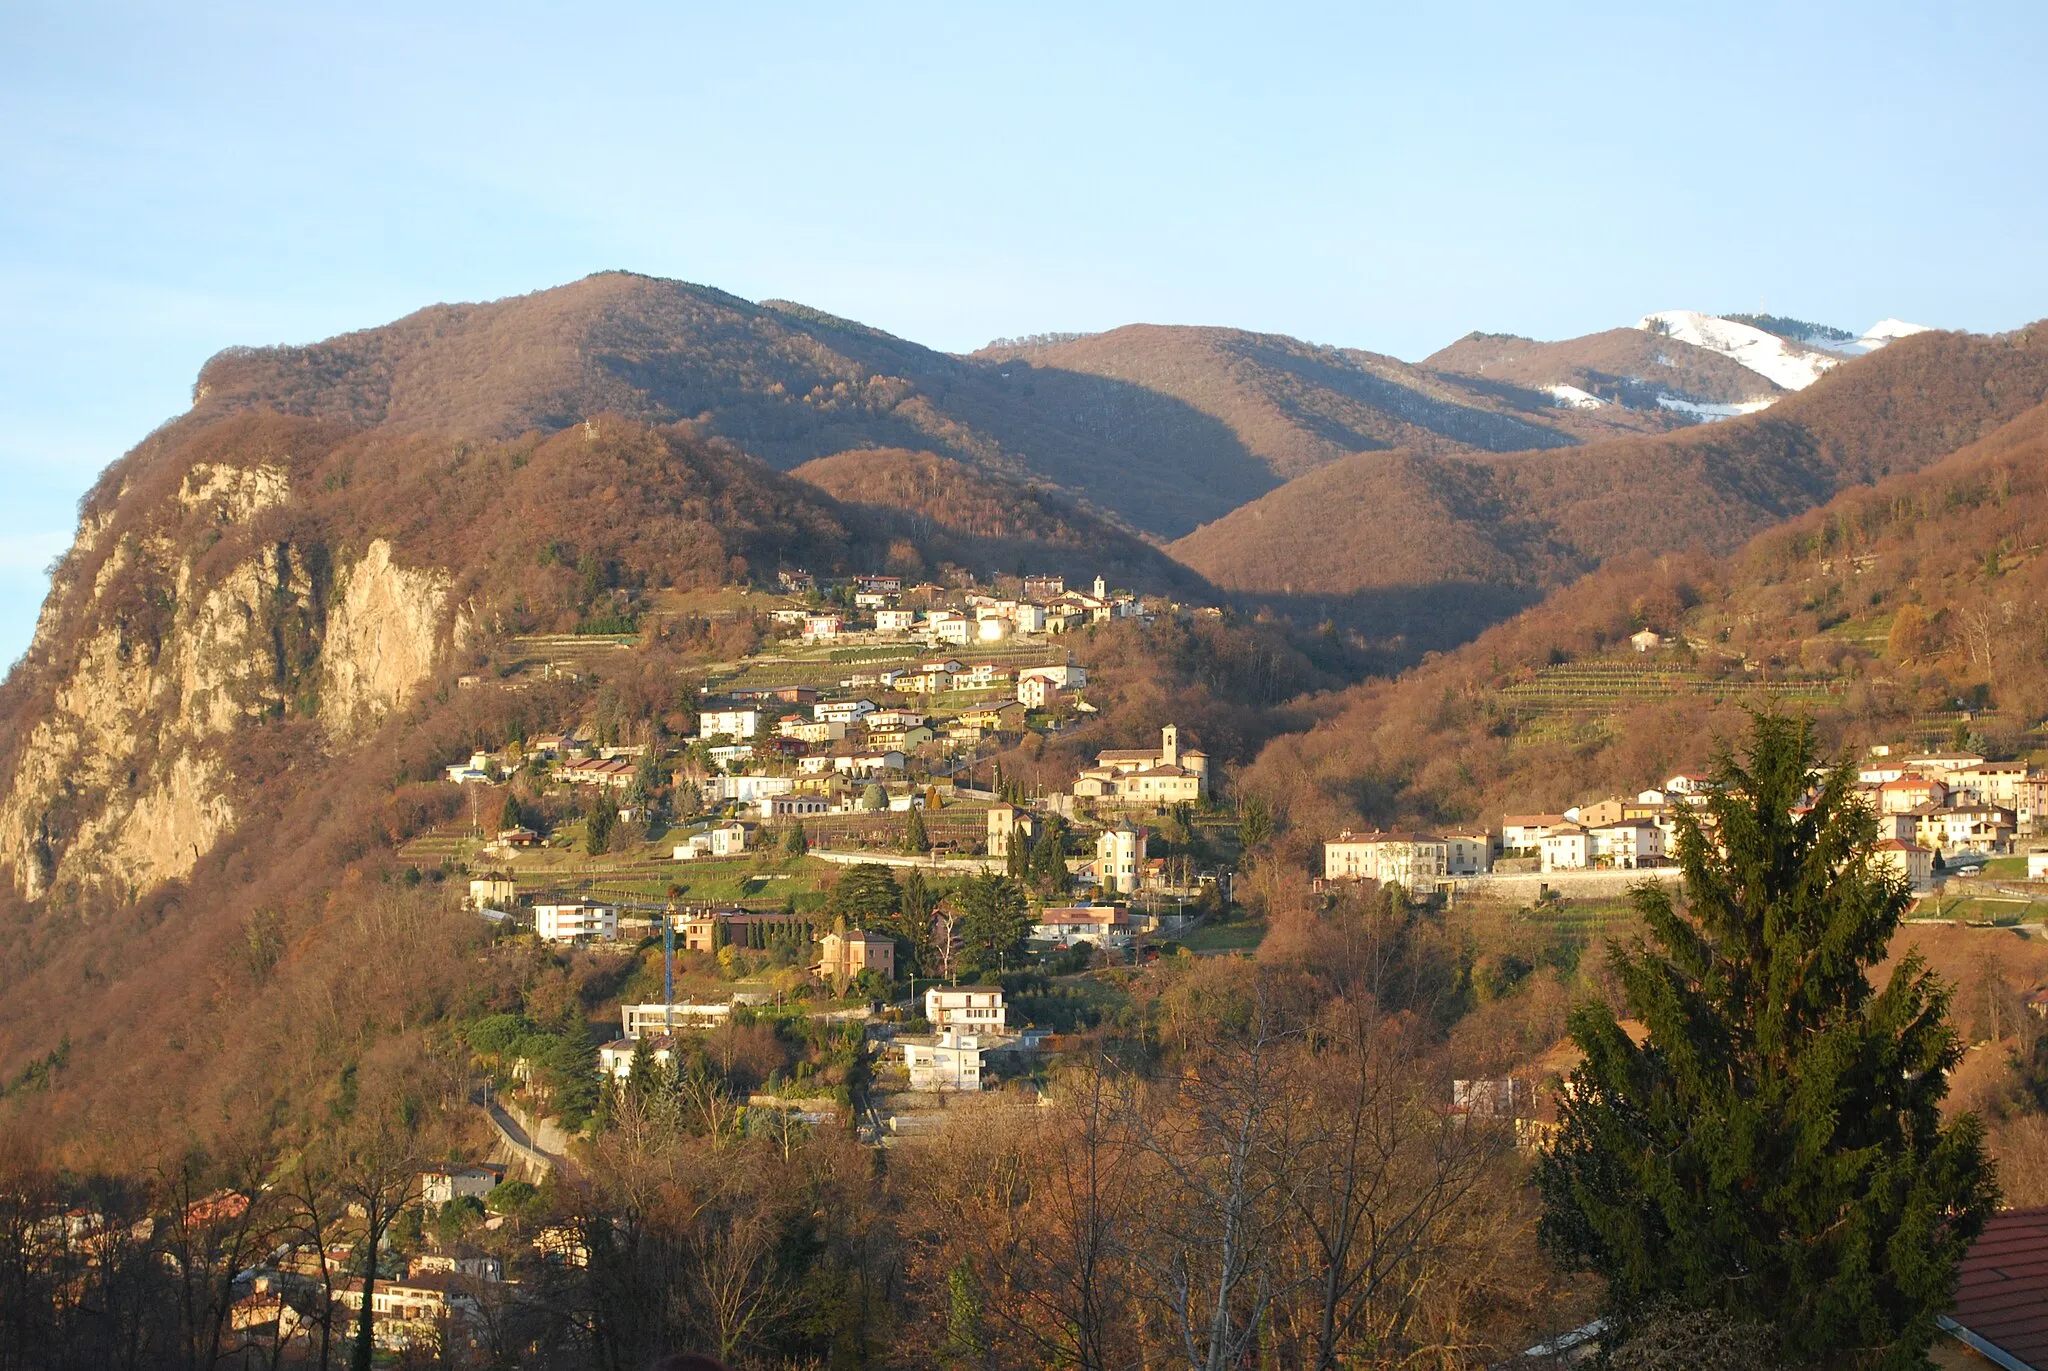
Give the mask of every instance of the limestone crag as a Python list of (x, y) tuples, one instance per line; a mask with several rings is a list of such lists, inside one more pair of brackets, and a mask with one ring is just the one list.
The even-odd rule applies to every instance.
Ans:
[[(35, 900), (90, 892), (125, 899), (188, 873), (235, 822), (241, 804), (223, 746), (236, 731), (291, 715), (318, 716), (339, 746), (409, 700), (441, 660), (450, 581), (446, 571), (396, 566), (389, 542), (379, 539), (338, 567), (316, 537), (261, 543), (245, 535), (251, 519), (291, 499), (288, 469), (268, 464), (240, 467), (196, 463), (156, 509), (132, 509), (125, 488), (109, 510), (87, 515), (55, 583), (30, 658), (49, 671), (47, 703), (19, 747), (0, 804), (0, 858), (18, 891)], [(246, 555), (224, 566), (208, 556), (230, 530), (242, 530)]]

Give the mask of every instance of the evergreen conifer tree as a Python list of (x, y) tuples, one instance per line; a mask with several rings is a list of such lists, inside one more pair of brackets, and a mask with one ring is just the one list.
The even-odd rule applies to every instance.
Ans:
[(1875, 820), (1853, 793), (1854, 771), (1845, 763), (1821, 770), (1809, 724), (1768, 715), (1755, 718), (1742, 765), (1724, 748), (1705, 825), (1680, 811), (1678, 847), (1687, 904), (1680, 910), (1665, 887), (1644, 883), (1632, 895), (1654, 943), (1610, 950), (1630, 1015), (1648, 1030), (1638, 1046), (1603, 1003), (1579, 1006), (1570, 1025), (1585, 1056), (1561, 1102), (1561, 1131), (1540, 1164), (1544, 1243), (1567, 1264), (1607, 1278), (1610, 1323), (1619, 1339), (1653, 1310), (1700, 1309), (1774, 1328), (1783, 1358), (1798, 1365), (1919, 1368), (1955, 1286), (1957, 1265), (1997, 1200), (1980, 1121), (1970, 1114), (1943, 1124), (1939, 1107), (1960, 1047), (1945, 1019), (1948, 993), (1915, 952), (1900, 959), (1880, 990), (1869, 982), (1911, 897), (1903, 879), (1874, 862)]
[(968, 878), (959, 889), (958, 896), (963, 915), (961, 938), (966, 959), (984, 972), (1007, 969), (1021, 963), (1031, 925), (1028, 898), (1023, 888), (1006, 877), (985, 873)]
[(799, 820), (789, 830), (784, 842), (784, 853), (789, 856), (804, 856), (808, 851), (808, 839), (803, 824)]
[(910, 810), (903, 838), (904, 851), (908, 854), (923, 854), (929, 850), (930, 845), (923, 819), (921, 810), (914, 805)]

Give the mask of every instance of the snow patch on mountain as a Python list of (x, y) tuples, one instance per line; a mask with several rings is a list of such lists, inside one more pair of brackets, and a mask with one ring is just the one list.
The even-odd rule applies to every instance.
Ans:
[(1576, 409), (1598, 409), (1608, 402), (1580, 388), (1565, 384), (1554, 384), (1544, 388), (1557, 406)]
[(1856, 346), (1864, 353), (1876, 350), (1890, 342), (1917, 333), (1931, 331), (1930, 326), (1916, 324), (1894, 318), (1887, 318), (1870, 327), (1857, 341)]
[(1732, 403), (1700, 402), (1681, 399), (1664, 394), (1658, 394), (1657, 403), (1661, 408), (1678, 413), (1702, 422), (1712, 422), (1757, 412), (1768, 407), (1775, 401), (1771, 397)]
[[(1637, 328), (1722, 353), (1787, 390), (1803, 389), (1829, 369), (1847, 359), (1868, 354), (1897, 339), (1929, 330), (1924, 326), (1893, 318), (1882, 319), (1854, 339), (1834, 330), (1792, 340), (1745, 323), (1696, 311), (1675, 310), (1649, 314), (1637, 323)], [(1665, 407), (1692, 412), (1685, 404), (1672, 404)], [(1764, 406), (1756, 404), (1740, 413)], [(1706, 406), (1712, 409), (1724, 409), (1728, 406)]]
[(1675, 310), (1649, 314), (1637, 323), (1638, 328), (1721, 353), (1788, 390), (1803, 389), (1843, 359), (1836, 355), (1790, 341), (1761, 329), (1697, 311)]

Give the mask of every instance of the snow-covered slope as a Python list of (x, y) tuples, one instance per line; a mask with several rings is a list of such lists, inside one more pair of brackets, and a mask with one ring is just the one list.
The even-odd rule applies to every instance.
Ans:
[(1840, 349), (1853, 355), (1859, 355), (1873, 351), (1897, 339), (1921, 332), (1930, 331), (1928, 326), (1915, 324), (1894, 318), (1887, 318), (1873, 325), (1851, 345)]
[(1741, 322), (1696, 311), (1675, 310), (1646, 315), (1636, 327), (1724, 354), (1789, 391), (1803, 389), (1827, 370), (1849, 358), (1869, 353), (1900, 337), (1923, 331), (1926, 327), (1891, 318), (1880, 321), (1858, 337), (1813, 335), (1796, 341)]
[(1761, 329), (1697, 311), (1675, 310), (1652, 314), (1639, 321), (1637, 327), (1724, 354), (1788, 390), (1803, 389), (1843, 358), (1816, 348), (1802, 345)]

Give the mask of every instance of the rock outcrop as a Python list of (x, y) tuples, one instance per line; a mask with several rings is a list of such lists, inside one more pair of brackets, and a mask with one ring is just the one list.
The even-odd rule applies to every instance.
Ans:
[(317, 713), (338, 748), (411, 698), (439, 661), (451, 581), (446, 571), (396, 566), (389, 542), (373, 539), (361, 556), (336, 569), (317, 538), (254, 543), (247, 557), (220, 568), (208, 556), (224, 534), (291, 500), (289, 472), (280, 465), (235, 466), (198, 462), (157, 508), (137, 510), (125, 488), (110, 509), (87, 514), (44, 612), (31, 655), (51, 676), (45, 706), (17, 745), (12, 773), (0, 798), (0, 858), (17, 890), (32, 900), (89, 892), (126, 899), (190, 872), (246, 807), (225, 754), (230, 735), (287, 715)]

